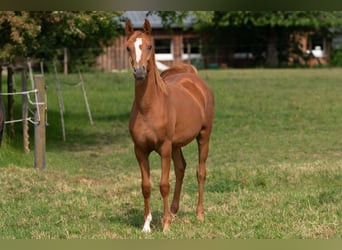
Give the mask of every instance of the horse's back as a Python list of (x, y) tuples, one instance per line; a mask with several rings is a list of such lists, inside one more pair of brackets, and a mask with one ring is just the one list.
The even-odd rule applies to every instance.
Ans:
[(166, 81), (167, 86), (172, 95), (175, 100), (172, 102), (176, 103), (180, 103), (180, 109), (184, 109), (192, 105), (189, 103), (193, 103), (193, 106), (196, 106), (193, 111), (195, 111), (197, 108), (202, 115), (203, 120), (207, 120), (207, 122), (212, 122), (214, 109), (214, 97), (212, 92), (208, 85), (196, 74), (190, 73), (180, 73), (168, 78), (168, 81)]
[(191, 64), (179, 63), (168, 69), (162, 72), (161, 73), (160, 75), (164, 81), (167, 81), (167, 78), (171, 76), (171, 77), (175, 75), (176, 74), (184, 73), (188, 73), (197, 74), (197, 69), (192, 65)]
[(190, 73), (178, 73), (167, 79), (166, 83), (169, 89), (178, 89), (178, 91), (185, 91), (192, 95), (192, 96), (198, 100), (201, 100), (205, 103), (202, 104), (209, 104), (214, 101), (213, 98), (213, 94), (211, 90), (207, 84), (196, 74)]
[(204, 106), (208, 102), (213, 102), (213, 95), (210, 89), (207, 85), (198, 75), (197, 69), (191, 64), (180, 63), (162, 72), (161, 75), (162, 78), (168, 87), (168, 88), (172, 89), (174, 88), (180, 91), (185, 91), (192, 95), (191, 96), (197, 100), (202, 100)]

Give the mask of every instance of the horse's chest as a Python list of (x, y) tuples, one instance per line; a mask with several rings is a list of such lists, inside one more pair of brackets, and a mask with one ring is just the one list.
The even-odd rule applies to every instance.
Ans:
[(156, 119), (153, 115), (147, 116), (143, 116), (138, 114), (130, 118), (130, 132), (134, 143), (141, 145), (147, 145), (150, 147), (157, 147), (167, 136), (166, 128), (164, 120)]

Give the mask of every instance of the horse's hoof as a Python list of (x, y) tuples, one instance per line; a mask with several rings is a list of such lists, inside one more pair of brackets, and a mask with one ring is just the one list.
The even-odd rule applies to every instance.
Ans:
[(167, 234), (169, 231), (169, 224), (164, 224), (163, 230), (163, 234)]
[(146, 233), (150, 233), (151, 231), (150, 224), (152, 220), (152, 216), (150, 212), (146, 218), (142, 231), (142, 232)]
[(197, 214), (197, 220), (201, 222), (205, 221), (204, 220), (204, 216), (201, 212), (200, 214)]
[(179, 206), (177, 205), (173, 205), (172, 203), (170, 210), (172, 214), (176, 214), (178, 212)]
[(149, 227), (147, 228), (144, 227), (142, 230), (143, 233), (150, 233), (151, 231), (151, 229)]
[(176, 213), (172, 213), (171, 211), (171, 221), (176, 218), (177, 218), (177, 214)]

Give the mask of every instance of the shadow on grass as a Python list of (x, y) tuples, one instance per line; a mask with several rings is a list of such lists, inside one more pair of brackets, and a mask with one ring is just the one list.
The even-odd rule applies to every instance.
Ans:
[[(111, 216), (110, 215), (109, 221), (112, 223), (125, 224), (126, 226), (135, 228), (140, 230), (143, 228), (144, 222), (144, 209), (142, 205), (141, 209), (133, 208), (129, 208), (124, 211), (122, 213)], [(158, 231), (162, 230), (163, 226), (162, 225), (162, 220), (163, 214), (159, 211), (152, 211), (152, 216), (153, 218), (151, 224), (151, 230), (155, 230)]]
[(143, 221), (143, 210), (140, 210), (135, 208), (131, 208), (126, 210), (122, 213), (110, 216), (109, 221), (109, 222), (114, 223), (124, 224), (129, 226), (131, 227), (138, 228), (142, 225)]
[[(142, 205), (141, 209), (133, 208), (128, 208), (121, 213), (114, 216), (110, 216), (109, 221), (116, 224), (123, 224), (129, 227), (132, 227), (139, 230), (142, 230), (144, 223), (144, 209)], [(162, 222), (163, 216), (163, 212), (159, 210), (155, 210), (151, 212), (153, 218), (151, 224), (151, 230), (157, 232), (162, 232), (163, 228), (163, 224)], [(172, 228), (172, 224), (189, 224), (191, 220), (195, 218), (194, 213), (189, 212), (185, 212), (179, 211), (176, 216), (172, 218), (171, 226)]]
[[(69, 151), (76, 151), (81, 148), (85, 148), (93, 146), (118, 145), (131, 140), (128, 129), (129, 113), (106, 115), (99, 114), (93, 116), (94, 125), (90, 125), (87, 114), (67, 112), (64, 116), (66, 141), (63, 141), (63, 131), (59, 112), (52, 110), (53, 111), (48, 111), (46, 131), (46, 146), (47, 150), (52, 152)], [(15, 123), (14, 128), (15, 134), (11, 136), (8, 135), (9, 127), (5, 131), (5, 136), (8, 138), (7, 143), (11, 148), (21, 149), (23, 142), (23, 132), (21, 123)], [(34, 150), (34, 132), (35, 128), (33, 124), (29, 124), (29, 140), (31, 150)]]
[(93, 116), (94, 125), (90, 125), (87, 114), (74, 113), (74, 114), (69, 113), (64, 116), (65, 124), (65, 133), (66, 141), (63, 141), (63, 131), (61, 121), (60, 114), (56, 112), (49, 112), (49, 124), (46, 130), (46, 143), (50, 151), (58, 151), (65, 150), (72, 151), (77, 150), (81, 147), (109, 145), (110, 144), (119, 144), (130, 139), (128, 128), (129, 113), (106, 115), (99, 115)]

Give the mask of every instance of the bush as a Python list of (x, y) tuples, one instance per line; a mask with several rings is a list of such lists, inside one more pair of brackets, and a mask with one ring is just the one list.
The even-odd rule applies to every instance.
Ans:
[(331, 59), (331, 65), (333, 66), (342, 67), (342, 49), (337, 49), (333, 51)]

